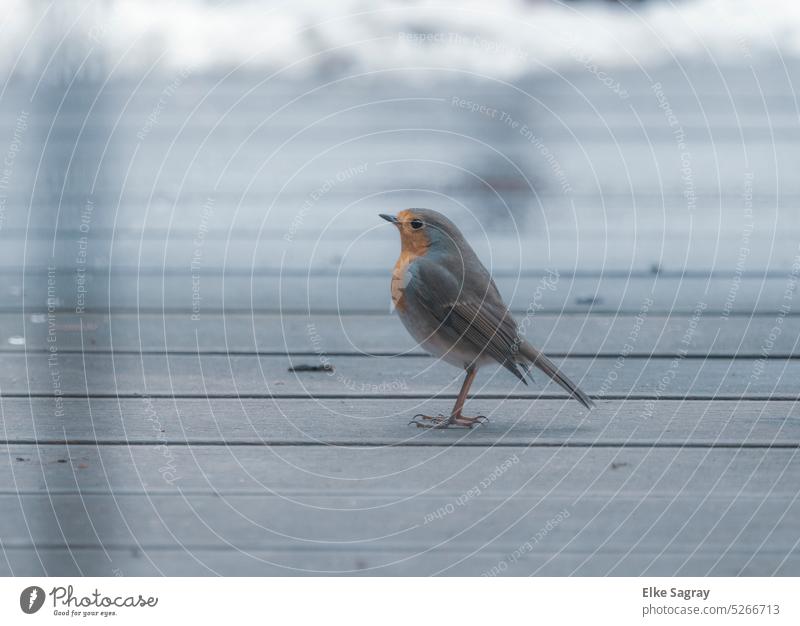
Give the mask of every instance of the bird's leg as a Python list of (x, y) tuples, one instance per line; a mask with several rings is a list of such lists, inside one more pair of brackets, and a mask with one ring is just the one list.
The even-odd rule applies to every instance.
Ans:
[(477, 373), (477, 367), (473, 366), (469, 366), (466, 371), (467, 373), (464, 382), (457, 398), (449, 419), (450, 424), (469, 428), (488, 420), (485, 416), (480, 415), (475, 417), (469, 417), (462, 415), (462, 410), (467, 398), (467, 395)]
[[(430, 428), (443, 429), (452, 425), (469, 428), (484, 421), (488, 421), (485, 416), (468, 417), (463, 416), (461, 412), (466, 400), (469, 389), (477, 373), (477, 367), (471, 365), (466, 368), (466, 376), (461, 388), (450, 416), (448, 417), (441, 415), (435, 417), (419, 414), (410, 422), (422, 428)], [(417, 418), (422, 418), (422, 422), (417, 421)]]

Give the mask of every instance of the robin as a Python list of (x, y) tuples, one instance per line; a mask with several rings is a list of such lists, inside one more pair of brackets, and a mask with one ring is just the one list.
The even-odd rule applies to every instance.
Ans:
[(505, 304), (491, 276), (454, 223), (434, 210), (413, 208), (402, 211), (396, 216), (381, 214), (382, 218), (394, 224), (401, 234), (401, 253), (392, 273), (391, 294), (395, 309), (404, 325), (413, 338), (429, 352), (451, 364), (465, 369), (466, 376), (450, 416), (431, 416), (419, 414), (411, 422), (419, 427), (443, 429), (452, 426), (472, 428), (476, 424), (486, 420), (485, 416), (469, 417), (461, 414), (468, 392), (480, 366), (493, 362), (499, 363), (524, 383), (532, 365), (538, 367), (590, 410), (594, 405), (590, 398), (543, 354), (519, 335), (517, 325)]

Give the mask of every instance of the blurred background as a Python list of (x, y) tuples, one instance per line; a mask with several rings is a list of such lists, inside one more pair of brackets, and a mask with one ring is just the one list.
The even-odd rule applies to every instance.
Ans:
[[(396, 234), (375, 221), (375, 214), (415, 206), (433, 207), (452, 215), (501, 272), (548, 268), (618, 272), (658, 269), (677, 271), (736, 264), (747, 197), (759, 219), (753, 235), (770, 243), (749, 256), (789, 254), (779, 240), (796, 221), (778, 206), (794, 202), (798, 107), (792, 90), (800, 44), (800, 7), (789, 1), (559, 2), (508, 0), (492, 3), (363, 2), (321, 3), (101, 0), (83, 2), (3, 1), (1, 30), (8, 51), (0, 60), (6, 143), (13, 156), (5, 178), (1, 234), (6, 263), (39, 272), (52, 262), (58, 273), (88, 272), (82, 302), (70, 279), (56, 281), (60, 307), (185, 309), (192, 306), (191, 266), (205, 275), (202, 297), (206, 308), (220, 309), (220, 271), (238, 280), (227, 295), (227, 310), (268, 305), (273, 294), (248, 283), (251, 273), (319, 268), (336, 274), (390, 267)], [(284, 307), (303, 308), (302, 296), (287, 292)], [(81, 234), (88, 239), (77, 268), (75, 255)], [(734, 231), (731, 246), (715, 243), (726, 230)], [(147, 275), (147, 289), (141, 292), (138, 278)], [(107, 269), (120, 276), (108, 284)]]
[[(484, 1), (0, 0), (0, 343), (0, 388), (5, 454), (0, 455), (0, 574), (390, 573), (797, 574), (797, 444), (798, 319), (791, 310), (799, 272), (800, 112), (794, 81), (800, 79), (800, 4), (790, 0)], [(447, 410), (460, 384), (460, 373), (427, 359), (390, 313), (389, 276), (399, 249), (396, 231), (377, 217), (411, 207), (431, 207), (455, 219), (479, 253), (532, 340), (602, 402), (590, 421), (543, 379), (527, 390), (487, 371), (474, 387), (476, 410), (490, 415), (492, 427), (431, 440), (405, 424), (414, 412)], [(487, 495), (452, 505), (503, 466)], [(509, 556), (534, 535), (537, 547), (512, 563)]]

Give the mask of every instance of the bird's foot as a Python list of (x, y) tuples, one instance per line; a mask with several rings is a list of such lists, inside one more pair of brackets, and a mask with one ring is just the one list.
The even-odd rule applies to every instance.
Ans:
[(469, 428), (471, 429), (474, 425), (488, 422), (488, 417), (481, 415), (474, 417), (468, 417), (458, 414), (447, 416), (440, 414), (436, 416), (430, 416), (422, 414), (416, 414), (409, 424), (415, 424), (418, 428), (439, 429), (445, 429), (451, 426)]

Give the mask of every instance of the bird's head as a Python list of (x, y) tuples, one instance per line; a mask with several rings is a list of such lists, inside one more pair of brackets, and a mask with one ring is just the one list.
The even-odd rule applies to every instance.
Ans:
[(394, 224), (400, 232), (402, 251), (413, 256), (422, 256), (429, 253), (440, 254), (452, 254), (461, 255), (465, 246), (469, 249), (461, 233), (454, 223), (442, 214), (428, 209), (413, 208), (401, 211), (395, 216), (384, 214), (379, 214), (382, 218)]

